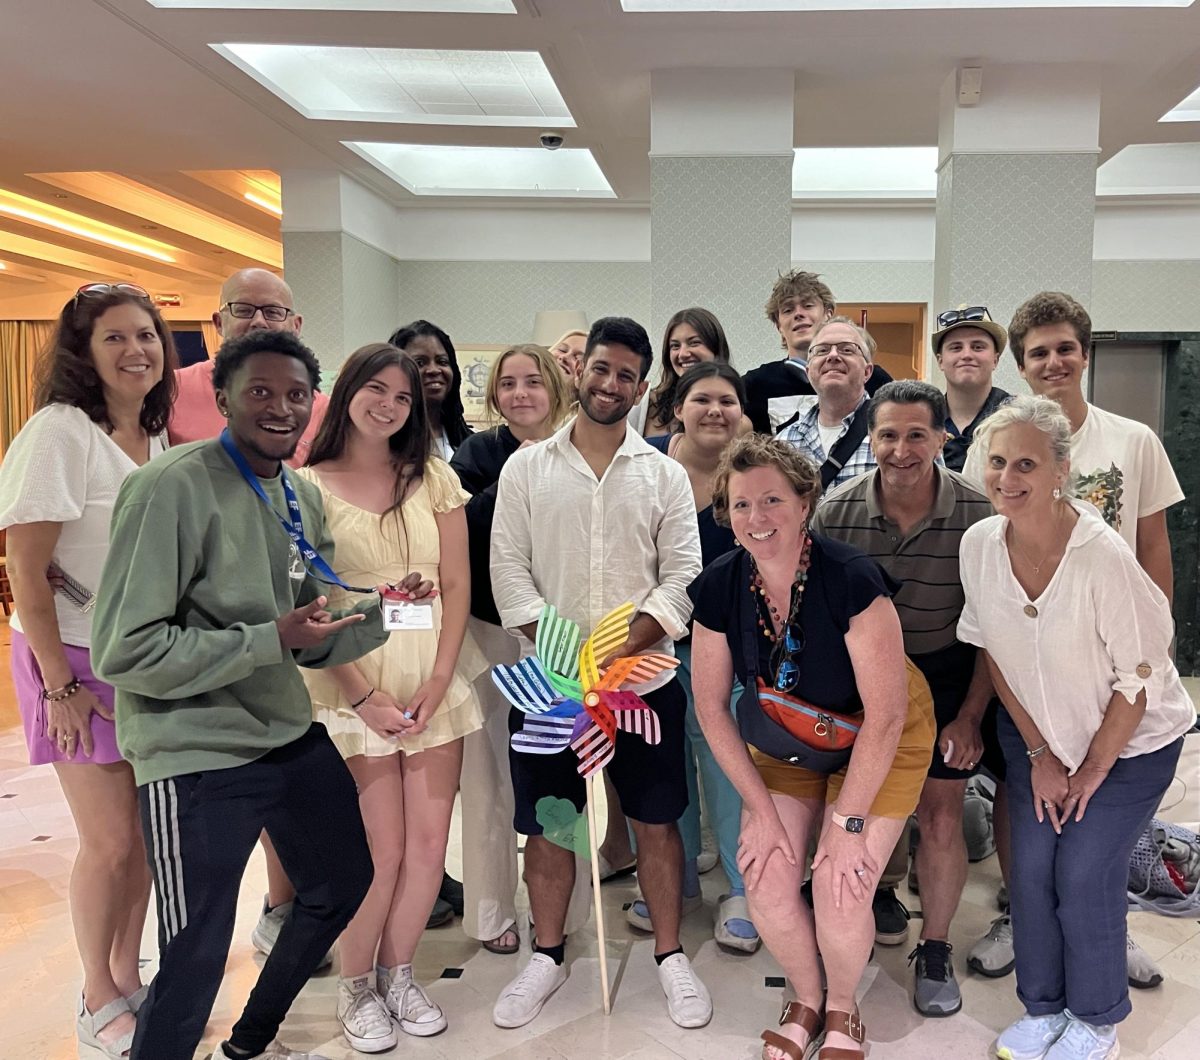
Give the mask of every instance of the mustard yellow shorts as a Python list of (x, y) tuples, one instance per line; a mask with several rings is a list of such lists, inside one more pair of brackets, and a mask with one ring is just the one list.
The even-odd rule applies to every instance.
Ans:
[[(908, 682), (908, 713), (892, 765), (870, 808), (870, 815), (898, 819), (907, 818), (916, 809), (932, 758), (936, 729), (932, 697), (925, 678), (912, 662), (905, 657)], [(750, 747), (752, 758), (770, 793), (802, 799), (823, 799), (827, 805), (834, 803), (840, 794), (848, 766), (833, 774), (819, 773), (778, 760)]]

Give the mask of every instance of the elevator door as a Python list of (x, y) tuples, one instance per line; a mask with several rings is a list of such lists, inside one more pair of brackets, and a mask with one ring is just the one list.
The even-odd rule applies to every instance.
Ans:
[(1165, 390), (1165, 360), (1162, 343), (1127, 341), (1099, 342), (1093, 349), (1088, 377), (1088, 397), (1092, 403), (1108, 411), (1145, 423), (1161, 437), (1163, 426)]

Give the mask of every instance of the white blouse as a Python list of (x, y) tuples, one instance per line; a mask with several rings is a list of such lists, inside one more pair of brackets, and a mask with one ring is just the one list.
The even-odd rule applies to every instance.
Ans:
[[(36, 412), (17, 434), (0, 469), (0, 527), (45, 521), (63, 524), (51, 558), (64, 572), (96, 594), (108, 551), (110, 524), (117, 494), (126, 477), (138, 467), (105, 430), (77, 407), (54, 403)], [(61, 643), (85, 648), (90, 647), (92, 611), (83, 612), (62, 593), (54, 594)], [(163, 437), (150, 438), (150, 457), (164, 452)], [(22, 633), (19, 611), (12, 618), (12, 627)]]
[(1168, 654), (1174, 630), (1168, 600), (1139, 565), (1129, 545), (1089, 505), (1075, 503), (1079, 515), (1063, 559), (1043, 594), (1031, 601), (1013, 573), (1005, 540), (1008, 520), (998, 514), (968, 528), (961, 541), (960, 570), (966, 601), (957, 629), (958, 639), (988, 650), (1017, 699), (1069, 772), (1074, 772), (1084, 760), (1114, 692), (1120, 692), (1131, 704), (1144, 689), (1147, 703), (1144, 716), (1120, 756), (1126, 758), (1157, 751), (1188, 731), (1196, 721), (1195, 709)]

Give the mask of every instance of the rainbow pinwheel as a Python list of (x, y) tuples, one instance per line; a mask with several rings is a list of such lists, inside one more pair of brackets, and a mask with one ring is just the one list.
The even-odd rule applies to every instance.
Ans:
[(679, 663), (673, 656), (653, 653), (617, 658), (601, 672), (598, 662), (625, 643), (635, 607), (629, 602), (606, 615), (580, 647), (581, 631), (576, 624), (562, 617), (552, 605), (546, 605), (539, 620), (534, 654), (513, 665), (493, 666), (492, 679), (508, 701), (527, 715), (522, 728), (510, 738), (514, 751), (552, 755), (570, 746), (579, 757), (578, 773), (589, 779), (614, 757), (616, 731), (634, 732), (653, 745), (662, 740), (658, 716), (633, 689)]

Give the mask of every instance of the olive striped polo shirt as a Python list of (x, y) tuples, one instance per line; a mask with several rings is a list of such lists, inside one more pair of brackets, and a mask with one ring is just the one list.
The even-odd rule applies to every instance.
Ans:
[(903, 630), (906, 653), (912, 656), (938, 651), (955, 643), (957, 623), (965, 601), (959, 571), (959, 547), (962, 535), (973, 524), (994, 514), (988, 499), (961, 474), (935, 464), (936, 488), (932, 511), (905, 534), (885, 516), (881, 505), (878, 469), (857, 477), (830, 492), (810, 519), (810, 527), (816, 533), (850, 544), (874, 558), (888, 573), (904, 584), (894, 599)]

